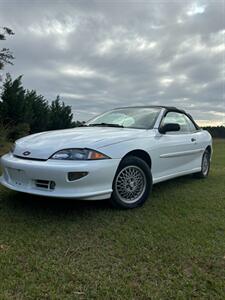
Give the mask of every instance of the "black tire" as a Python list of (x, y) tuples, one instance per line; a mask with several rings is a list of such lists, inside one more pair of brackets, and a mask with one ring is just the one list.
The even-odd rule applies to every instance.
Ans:
[(152, 189), (152, 178), (151, 169), (145, 161), (140, 158), (133, 156), (126, 156), (121, 162), (119, 166), (113, 181), (113, 192), (110, 200), (113, 205), (118, 208), (126, 209), (135, 208), (141, 206), (147, 200), (150, 193)]
[(197, 173), (196, 173), (193, 175), (197, 178), (207, 178), (208, 175), (210, 170), (210, 154), (209, 150), (205, 150), (204, 154), (203, 152), (201, 167), (201, 171)]

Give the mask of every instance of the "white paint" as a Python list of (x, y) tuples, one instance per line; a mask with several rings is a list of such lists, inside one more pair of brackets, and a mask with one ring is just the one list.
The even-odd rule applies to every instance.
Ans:
[[(40, 133), (29, 136), (16, 141), (14, 153), (8, 153), (1, 158), (1, 164), (3, 168), (3, 175), (0, 179), (1, 183), (10, 189), (27, 193), (55, 197), (75, 198), (84, 199), (104, 199), (110, 197), (112, 190), (112, 183), (117, 169), (122, 158), (131, 151), (136, 150), (142, 150), (149, 154), (152, 162), (151, 170), (153, 177), (153, 183), (155, 183), (179, 176), (196, 172), (198, 172), (201, 168), (202, 155), (207, 146), (212, 145), (212, 139), (210, 135), (207, 131), (200, 130), (195, 132), (185, 133), (176, 132), (164, 134), (159, 134), (158, 128), (165, 109), (162, 109), (155, 123), (154, 129), (149, 130), (145, 129), (118, 128), (106, 127), (84, 127), (64, 130), (60, 130)], [(57, 151), (69, 148), (89, 148), (100, 152), (110, 157), (110, 159), (87, 161), (78, 161), (54, 160), (50, 158)], [(44, 180), (53, 181), (57, 184), (54, 190), (43, 190), (35, 186), (35, 180)], [(88, 172), (88, 175), (78, 180), (71, 182), (67, 180), (67, 173), (77, 171)], [(21, 173), (21, 181), (18, 172), (17, 183), (14, 178), (10, 178), (12, 169)], [(29, 160), (25, 159), (24, 152), (30, 151)], [(38, 162), (37, 158), (43, 160)]]

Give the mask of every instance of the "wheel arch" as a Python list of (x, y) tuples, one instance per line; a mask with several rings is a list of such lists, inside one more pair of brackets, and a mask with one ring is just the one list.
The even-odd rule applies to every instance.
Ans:
[(210, 159), (212, 154), (212, 149), (211, 145), (208, 145), (205, 150), (206, 151), (208, 151), (210, 155)]
[(146, 162), (150, 168), (151, 170), (152, 165), (152, 161), (150, 155), (144, 150), (140, 149), (136, 149), (131, 151), (129, 151), (126, 155), (125, 154), (121, 160), (122, 161), (125, 157), (130, 156), (134, 156), (140, 158)]

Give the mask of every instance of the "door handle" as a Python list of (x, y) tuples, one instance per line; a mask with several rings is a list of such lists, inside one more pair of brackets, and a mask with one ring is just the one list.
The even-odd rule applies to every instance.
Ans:
[(195, 138), (191, 138), (191, 142), (196, 142), (196, 139)]

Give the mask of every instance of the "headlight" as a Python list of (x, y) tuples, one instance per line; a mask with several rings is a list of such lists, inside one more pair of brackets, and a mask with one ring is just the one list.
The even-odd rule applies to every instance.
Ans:
[(97, 151), (96, 151), (89, 149), (65, 149), (57, 152), (50, 157), (50, 159), (67, 160), (93, 160), (104, 159), (108, 159), (111, 158), (107, 156)]

